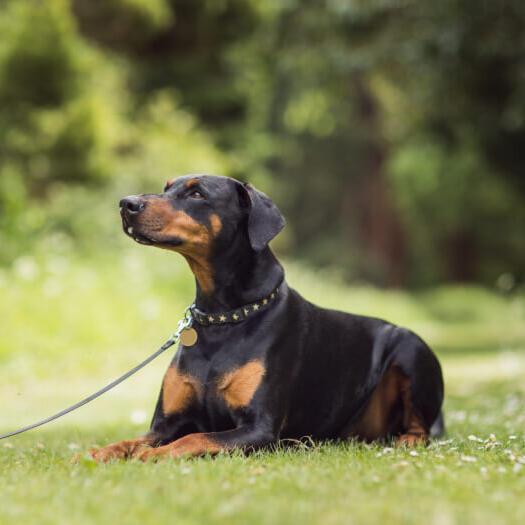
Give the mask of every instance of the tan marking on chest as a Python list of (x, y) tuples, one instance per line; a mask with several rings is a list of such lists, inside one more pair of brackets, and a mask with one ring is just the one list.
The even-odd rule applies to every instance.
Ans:
[(219, 379), (217, 387), (219, 392), (223, 397), (228, 405), (233, 408), (238, 408), (246, 406), (250, 403), (262, 380), (266, 371), (264, 366), (260, 360), (247, 362), (245, 365), (225, 374)]
[(163, 382), (162, 403), (163, 413), (166, 415), (181, 412), (189, 406), (192, 402), (196, 401), (201, 389), (201, 385), (195, 378), (188, 374), (182, 374), (174, 367), (170, 367), (166, 373)]

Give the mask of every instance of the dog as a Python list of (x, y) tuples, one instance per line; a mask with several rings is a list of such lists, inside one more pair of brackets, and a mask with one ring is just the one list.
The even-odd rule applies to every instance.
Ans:
[(210, 455), (239, 449), (249, 451), (271, 446), (282, 440), (297, 440), (309, 435), (313, 440), (394, 440), (396, 444), (410, 446), (424, 443), (443, 432), (442, 406), (444, 391), (442, 372), (436, 356), (419, 337), (410, 331), (379, 319), (316, 307), (287, 285), (283, 269), (268, 245), (286, 224), (282, 214), (270, 198), (250, 185), (227, 177), (204, 175), (187, 175), (168, 181), (162, 194), (146, 194), (122, 198), (120, 206), (124, 232), (138, 243), (177, 252), (186, 259), (195, 277), (196, 295), (191, 311), (192, 325), (187, 342), (183, 340), (165, 375), (149, 432), (141, 437), (112, 444), (90, 451), (96, 461), (131, 458), (146, 460), (167, 457)]

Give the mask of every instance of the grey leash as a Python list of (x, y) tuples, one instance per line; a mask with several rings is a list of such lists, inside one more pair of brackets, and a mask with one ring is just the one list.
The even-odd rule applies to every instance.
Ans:
[(57, 413), (39, 421), (11, 432), (0, 435), (0, 440), (8, 438), (28, 431), (46, 424), (63, 416), (75, 410), (92, 401), (113, 388), (140, 370), (173, 345), (177, 343), (183, 330), (191, 327), (193, 320), (190, 306), (186, 310), (183, 317), (178, 323), (177, 329), (173, 335), (155, 352), (143, 361), (127, 372), (101, 389), (82, 400), (69, 407), (64, 409)]

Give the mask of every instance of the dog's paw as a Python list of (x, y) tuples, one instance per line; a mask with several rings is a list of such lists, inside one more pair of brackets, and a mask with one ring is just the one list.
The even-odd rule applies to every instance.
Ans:
[(144, 447), (136, 451), (133, 455), (133, 459), (145, 462), (153, 460), (156, 461), (162, 456), (156, 452), (158, 450), (150, 447)]
[(145, 448), (149, 448), (149, 442), (147, 438), (142, 437), (131, 440), (125, 440), (108, 445), (104, 447), (91, 449), (89, 452), (94, 460), (98, 462), (106, 462), (114, 460), (128, 459), (134, 457), (135, 454)]
[(89, 453), (94, 460), (98, 462), (105, 463), (113, 460), (126, 459), (128, 452), (127, 448), (117, 443), (118, 444), (109, 445), (105, 447), (91, 449)]
[(143, 462), (150, 461), (156, 461), (165, 459), (178, 457), (177, 450), (173, 447), (169, 445), (158, 447), (142, 447), (133, 454), (133, 458)]
[(422, 445), (427, 445), (429, 441), (428, 435), (423, 434), (401, 434), (397, 439), (395, 443), (397, 447), (403, 447), (410, 448)]

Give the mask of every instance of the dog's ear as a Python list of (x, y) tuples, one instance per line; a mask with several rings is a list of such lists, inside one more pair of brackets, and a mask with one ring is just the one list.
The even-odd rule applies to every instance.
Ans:
[(249, 184), (240, 184), (241, 190), (241, 205), (246, 206), (248, 210), (247, 230), (250, 243), (254, 251), (258, 252), (262, 251), (275, 236), (282, 230), (285, 225), (285, 220), (280, 211), (270, 198), (262, 192), (256, 189)]

